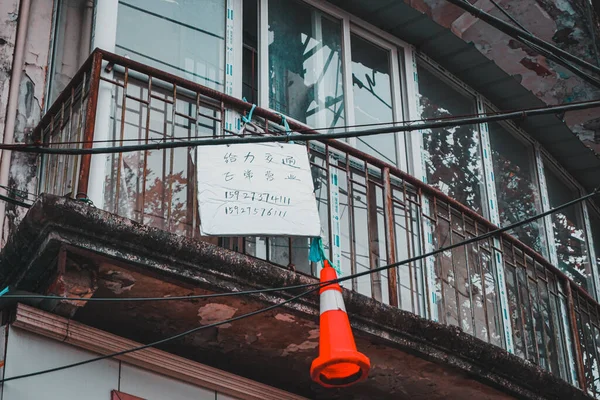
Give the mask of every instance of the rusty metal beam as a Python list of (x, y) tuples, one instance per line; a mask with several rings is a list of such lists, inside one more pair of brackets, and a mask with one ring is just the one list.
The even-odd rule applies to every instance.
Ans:
[[(396, 255), (396, 238), (395, 231), (394, 208), (392, 194), (390, 175), (390, 171), (387, 166), (383, 171), (384, 199), (384, 219), (386, 223), (386, 233), (387, 263), (392, 264), (397, 262)], [(389, 300), (389, 304), (395, 307), (398, 306), (398, 294), (397, 271), (395, 267), (388, 270)]]
[[(92, 148), (93, 144), (99, 88), (102, 62), (103, 58), (103, 52), (95, 51), (92, 55), (92, 64), (90, 78), (89, 96), (86, 111), (83, 148)], [(77, 189), (76, 198), (87, 198), (91, 160), (92, 156), (88, 154), (82, 156), (81, 160), (79, 180)]]
[(567, 299), (567, 303), (571, 332), (573, 338), (573, 342), (575, 357), (575, 362), (578, 376), (577, 377), (580, 387), (584, 392), (588, 393), (588, 390), (585, 377), (585, 372), (581, 347), (577, 325), (577, 319), (575, 313), (575, 308), (571, 286), (571, 282), (568, 280), (564, 282)]
[[(92, 54), (84, 66), (93, 62), (88, 107), (91, 112), (86, 117), (86, 133), (85, 142), (93, 140), (93, 128), (95, 121), (95, 106), (97, 102), (97, 89), (100, 77), (100, 64), (95, 62), (105, 60), (112, 64), (117, 64), (180, 87), (211, 98), (218, 102), (222, 102), (242, 113), (248, 111), (252, 108), (252, 104), (150, 66), (97, 48)], [(317, 138), (320, 133), (301, 123), (288, 119), (289, 125), (291, 129), (304, 134), (315, 135), (315, 140), (320, 141), (350, 156), (358, 158), (367, 164), (382, 170), (388, 169), (389, 173), (420, 190), (424, 194), (429, 195), (447, 204), (490, 230), (498, 229), (498, 227), (473, 210), (435, 188), (426, 184), (417, 178), (382, 160), (376, 158), (338, 140), (325, 140)], [(519, 248), (554, 274), (563, 282), (570, 282), (570, 278), (541, 255), (506, 232), (499, 235), (504, 239)], [(87, 192), (87, 181), (89, 173), (88, 155), (82, 159), (79, 187), (84, 189), (83, 193)], [(281, 116), (271, 111), (260, 107), (256, 107), (253, 114), (269, 121), (281, 121)], [(580, 287), (575, 286), (575, 290), (584, 298), (594, 304), (598, 304), (593, 297)], [(60, 108), (59, 100), (66, 100), (65, 93), (61, 93), (56, 103), (49, 109), (55, 111)], [(47, 114), (35, 130), (40, 131), (52, 116)], [(76, 83), (75, 79), (82, 76), (80, 70), (67, 88)], [(90, 148), (92, 143), (86, 143)]]

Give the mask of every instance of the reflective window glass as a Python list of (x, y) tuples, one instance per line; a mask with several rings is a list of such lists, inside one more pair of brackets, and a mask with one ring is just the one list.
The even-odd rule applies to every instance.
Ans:
[[(577, 283), (582, 286), (587, 288), (587, 280), (589, 277), (587, 269), (588, 261), (587, 257), (585, 233), (581, 217), (581, 206), (577, 204), (555, 213), (551, 215), (553, 234), (560, 268)], [(577, 197), (576, 193), (565, 184), (549, 167), (545, 167), (545, 174), (550, 207), (554, 208), (570, 201)]]
[[(427, 182), (446, 194), (482, 214), (482, 201), (483, 182), (481, 170), (480, 142), (478, 130), (475, 125), (463, 125), (458, 127), (429, 129), (422, 132), (424, 152), (423, 156), (426, 166)], [(474, 114), (476, 108), (475, 98), (461, 94), (424, 67), (419, 64), (418, 71), (421, 118), (430, 119)]]
[[(390, 66), (390, 55), (388, 50), (383, 49), (360, 37), (353, 34), (351, 38), (352, 68), (352, 82), (354, 101), (354, 118), (357, 125), (393, 122), (393, 113)], [(397, 164), (396, 143), (395, 134), (387, 134), (357, 138), (357, 147), (363, 151), (393, 164)]]
[(116, 52), (135, 60), (215, 89), (223, 91), (224, 79), (225, 0), (204, 0), (200, 7), (196, 1), (186, 0), (173, 1), (155, 0), (127, 0), (119, 1)]
[[(592, 234), (593, 246), (595, 254), (597, 267), (600, 269), (600, 213), (597, 213), (593, 210), (590, 214), (591, 232)], [(600, 273), (599, 269), (596, 273)], [(592, 207), (587, 207), (590, 209)], [(597, 289), (600, 290), (600, 288)]]
[(49, 97), (50, 106), (66, 86), (87, 58), (90, 52), (93, 11), (88, 1), (80, 0), (61, 0), (56, 3), (56, 23), (54, 40), (52, 44), (53, 48)]
[(343, 126), (345, 117), (341, 49), (341, 23), (306, 5), (290, 0), (270, 0), (268, 8), (269, 42), (269, 107), (299, 121), (317, 128)]
[[(538, 186), (536, 182), (535, 170), (531, 146), (519, 140), (499, 123), (490, 123), (488, 125), (493, 165), (497, 205), (492, 199), (492, 206), (497, 206), (502, 226), (510, 225), (540, 212), (540, 195)], [(542, 254), (547, 255), (547, 251), (543, 237), (543, 221), (539, 220), (513, 229), (512, 234), (527, 245)]]

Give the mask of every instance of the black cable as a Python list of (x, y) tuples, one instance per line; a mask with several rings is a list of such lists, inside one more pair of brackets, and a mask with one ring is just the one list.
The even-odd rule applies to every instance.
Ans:
[(201, 330), (210, 328), (247, 318), (278, 308), (318, 290), (318, 288), (314, 288), (283, 301), (261, 309), (225, 320), (207, 325), (200, 326), (172, 336), (153, 342), (129, 349), (89, 359), (75, 363), (48, 369), (26, 374), (19, 375), (7, 378), (1, 379), (0, 384), (10, 381), (49, 373), (67, 369), (127, 354), (163, 344), (183, 337)]
[(5, 295), (0, 298), (27, 299), (61, 300), (80, 301), (119, 301), (123, 302), (130, 301), (163, 301), (180, 300), (199, 299), (234, 296), (245, 294), (254, 294), (271, 292), (276, 291), (300, 289), (316, 286), (320, 287), (333, 283), (337, 283), (356, 278), (373, 273), (393, 268), (417, 261), (459, 247), (464, 246), (509, 231), (513, 229), (549, 215), (566, 208), (584, 201), (596, 195), (600, 192), (600, 187), (588, 194), (544, 212), (532, 216), (501, 228), (496, 229), (487, 233), (434, 250), (430, 252), (415, 256), (405, 260), (362, 272), (349, 275), (329, 281), (295, 285), (275, 288), (261, 289), (242, 292), (221, 293), (206, 295), (147, 298), (96, 298), (68, 297), (41, 295)]
[(463, 0), (446, 0), (459, 7), (506, 34), (520, 41), (526, 40), (553, 54), (554, 56), (561, 57), (595, 73), (600, 74), (600, 67), (596, 66), (585, 61), (529, 33), (487, 13)]
[(317, 286), (291, 298), (268, 307), (222, 321), (194, 328), (167, 338), (134, 348), (102, 356), (63, 366), (7, 378), (0, 380), (0, 384), (10, 381), (49, 373), (71, 368), (106, 359), (115, 357), (162, 344), (170, 341), (175, 340), (200, 330), (218, 326), (224, 324), (233, 322), (259, 314), (282, 306), (317, 290), (322, 286), (347, 280), (389, 269), (419, 260), (458, 247), (467, 245), (493, 236), (507, 231), (519, 226), (526, 224), (583, 201), (598, 194), (600, 187), (589, 194), (573, 200), (555, 208), (502, 228), (444, 247), (422, 255), (413, 257), (402, 261), (333, 280), (311, 284), (298, 285), (287, 287), (284, 289), (300, 288), (304, 288), (312, 286)]
[(12, 295), (10, 294), (0, 295), (0, 299), (33, 300), (49, 300), (72, 301), (99, 302), (150, 302), (170, 301), (189, 300), (210, 299), (222, 297), (229, 297), (259, 294), (274, 292), (285, 290), (301, 289), (307, 287), (320, 285), (320, 283), (313, 283), (311, 284), (304, 284), (281, 287), (232, 292), (218, 293), (203, 295), (176, 296), (168, 297), (132, 297), (128, 298), (116, 297), (112, 298), (104, 297), (93, 297), (89, 298), (81, 297), (67, 297), (51, 295), (24, 294), (22, 295), (16, 294)]
[[(543, 56), (567, 68), (576, 75), (590, 83), (600, 88), (600, 80), (573, 65), (563, 58), (556, 56), (528, 41), (524, 40), (525, 44)], [(499, 3), (494, 0), (490, 0), (495, 7), (511, 21), (521, 29), (526, 32), (532, 35), (534, 35), (514, 18), (508, 11), (501, 7)]]
[(0, 194), (0, 200), (4, 201), (8, 203), (23, 207), (28, 208), (32, 207), (31, 206), (31, 204), (26, 203), (10, 197), (3, 195)]
[(427, 123), (399, 126), (393, 126), (368, 130), (363, 130), (348, 132), (313, 134), (296, 134), (276, 136), (244, 137), (227, 137), (170, 142), (163, 142), (157, 143), (81, 149), (65, 148), (51, 148), (29, 145), (0, 145), (0, 149), (39, 154), (81, 155), (88, 154), (108, 154), (148, 150), (152, 150), (219, 145), (259, 143), (277, 143), (294, 141), (301, 142), (329, 139), (339, 139), (368, 136), (391, 133), (426, 130), (440, 128), (445, 128), (514, 119), (522, 119), (527, 117), (600, 107), (600, 100), (582, 102), (542, 107), (510, 112), (499, 113), (485, 117), (475, 117), (459, 118), (451, 120), (443, 120), (433, 119)]

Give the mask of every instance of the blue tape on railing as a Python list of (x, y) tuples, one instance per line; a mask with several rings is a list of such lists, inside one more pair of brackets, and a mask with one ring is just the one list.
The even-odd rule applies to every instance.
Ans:
[(0, 297), (7, 293), (9, 291), (9, 287), (8, 286), (1, 291), (0, 292)]
[(241, 118), (245, 125), (246, 122), (247, 123), (251, 122), (253, 113), (256, 107), (256, 104), (252, 104), (252, 108), (251, 109), (248, 113), (247, 116), (242, 116)]

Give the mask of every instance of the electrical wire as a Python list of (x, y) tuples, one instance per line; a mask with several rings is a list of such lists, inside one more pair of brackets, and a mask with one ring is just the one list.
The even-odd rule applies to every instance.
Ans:
[(521, 41), (525, 40), (530, 42), (557, 57), (561, 57), (597, 74), (600, 74), (600, 67), (596, 66), (557, 47), (525, 31), (487, 13), (464, 0), (445, 0), (459, 7), (504, 33), (516, 39)]
[(178, 339), (202, 330), (215, 327), (247, 318), (281, 307), (305, 296), (319, 289), (313, 288), (298, 295), (264, 308), (248, 313), (210, 324), (197, 327), (163, 339), (143, 345), (113, 353), (93, 358), (70, 364), (31, 373), (24, 374), (6, 378), (0, 380), (0, 384), (19, 379), (27, 378), (59, 371), (76, 367), (107, 359), (116, 357), (153, 347)]
[(0, 200), (18, 206), (26, 208), (31, 208), (32, 205), (13, 198), (3, 195), (0, 194)]
[(325, 286), (332, 283), (337, 283), (408, 264), (460, 247), (477, 242), (511, 230), (520, 226), (527, 224), (584, 201), (599, 194), (600, 192), (600, 186), (593, 191), (593, 192), (563, 204), (547, 211), (539, 213), (520, 221), (514, 223), (468, 239), (441, 248), (394, 263), (324, 282), (319, 282), (255, 290), (205, 295), (179, 296), (169, 297), (131, 298), (95, 298), (73, 297), (66, 297), (47, 295), (14, 295), (6, 294), (0, 297), (1, 298), (10, 298), (20, 300), (30, 299), (49, 300), (53, 300), (113, 302), (116, 301), (124, 302), (131, 301), (166, 301), (200, 299), (235, 296), (241, 295), (252, 294), (265, 293), (277, 291), (301, 289), (317, 286)]
[[(483, 113), (476, 113), (452, 115), (440, 117), (434, 119), (428, 118), (423, 118), (410, 120), (360, 124), (332, 126), (328, 127), (320, 127), (301, 129), (295, 129), (294, 133), (309, 133), (317, 131), (331, 131), (378, 126), (383, 126), (398, 125), (402, 124), (407, 125), (419, 122), (449, 120), (460, 118), (494, 115), (504, 112), (513, 112), (527, 110), (529, 109), (508, 109), (510, 110), (496, 111), (489, 110)], [(137, 141), (140, 142), (147, 140), (144, 138), (116, 138), (112, 139), (97, 140), (83, 141), (67, 141), (46, 143), (47, 146), (62, 145), (93, 144), (100, 143), (133, 142)], [(187, 140), (191, 139), (189, 135), (183, 136), (166, 136), (162, 138), (148, 138), (149, 141), (157, 142), (167, 140)], [(264, 136), (264, 133), (245, 133), (243, 137), (254, 136)], [(195, 136), (194, 139), (199, 138), (213, 138), (216, 136), (210, 135)], [(573, 102), (572, 104), (577, 104), (577, 102)]]
[(514, 119), (522, 119), (527, 117), (600, 107), (600, 100), (588, 101), (536, 108), (511, 112), (504, 112), (484, 117), (472, 117), (448, 120), (434, 119), (426, 123), (378, 128), (374, 129), (335, 133), (325, 133), (312, 135), (308, 134), (295, 134), (276, 136), (242, 137), (226, 137), (181, 141), (162, 142), (158, 143), (90, 148), (50, 148), (37, 145), (0, 145), (0, 149), (37, 154), (84, 155), (93, 154), (109, 154), (149, 150), (153, 150), (220, 145), (268, 143), (297, 142), (304, 142), (313, 140), (336, 139), (370, 136), (389, 133), (419, 131), (440, 128), (445, 128)]
[(297, 295), (283, 301), (261, 309), (245, 314), (215, 323), (194, 328), (189, 330), (148, 344), (125, 350), (101, 356), (75, 363), (31, 373), (14, 376), (0, 380), (0, 384), (14, 380), (26, 378), (63, 370), (87, 364), (98, 361), (115, 357), (152, 347), (172, 341), (196, 332), (202, 330), (233, 322), (260, 314), (275, 309), (307, 295), (319, 289), (320, 287), (374, 273), (389, 269), (416, 261), (460, 246), (464, 246), (493, 236), (515, 228), (551, 214), (581, 202), (598, 194), (600, 190), (600, 187), (589, 194), (561, 205), (545, 212), (530, 217), (513, 224), (489, 232), (433, 251), (425, 254), (409, 258), (402, 261), (333, 280), (311, 284), (298, 285), (285, 287), (286, 290), (294, 288), (295, 289), (317, 286)]
[[(600, 80), (580, 69), (563, 58), (556, 56), (528, 41), (524, 40), (525, 44), (543, 56), (554, 61), (570, 70), (579, 77), (600, 88)], [(514, 18), (508, 11), (501, 7), (499, 3), (495, 0), (490, 0), (496, 8), (518, 27), (529, 34), (534, 35)]]

